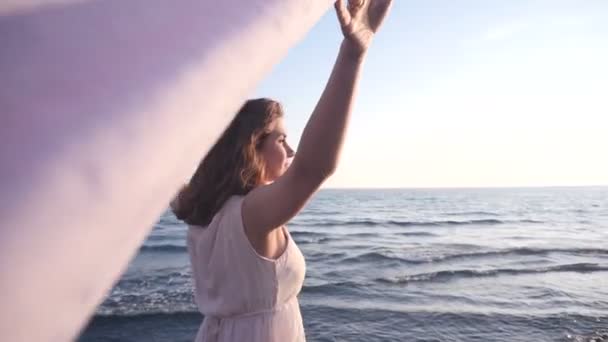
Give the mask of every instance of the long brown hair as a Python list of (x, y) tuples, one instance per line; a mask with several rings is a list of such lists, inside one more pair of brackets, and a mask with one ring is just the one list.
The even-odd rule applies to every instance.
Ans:
[(176, 217), (190, 225), (207, 226), (211, 221), (213, 217), (232, 195), (244, 195), (263, 182), (265, 165), (259, 153), (264, 138), (269, 135), (269, 125), (277, 118), (283, 116), (282, 106), (278, 102), (265, 98), (260, 98), (247, 101), (241, 108), (233, 120), (220, 138), (201, 162), (189, 182), (180, 191), (171, 206)]

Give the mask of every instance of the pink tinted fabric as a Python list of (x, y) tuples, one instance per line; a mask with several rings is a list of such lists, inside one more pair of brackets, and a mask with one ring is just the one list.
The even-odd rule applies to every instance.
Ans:
[[(189, 177), (259, 83), (331, 6), (331, 0), (102, 0), (0, 0), (0, 190), (0, 293), (4, 293), (0, 307), (0, 341), (74, 341), (116, 281), (167, 206), (167, 202)], [(267, 43), (268, 48), (260, 49), (260, 42)]]
[(206, 228), (190, 226), (188, 230), (188, 246), (195, 288), (195, 300), (200, 311), (205, 317), (196, 337), (196, 342), (230, 342), (234, 341), (267, 342), (278, 342), (305, 341), (305, 335), (297, 296), (301, 290), (305, 274), (305, 264), (304, 257), (287, 230), (284, 229), (288, 242), (285, 251), (276, 259), (269, 259), (257, 254), (245, 234), (241, 213), (242, 196), (232, 196)]

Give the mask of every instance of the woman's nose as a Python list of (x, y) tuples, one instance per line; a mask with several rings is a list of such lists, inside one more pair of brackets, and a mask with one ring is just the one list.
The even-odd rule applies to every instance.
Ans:
[(287, 151), (287, 157), (290, 158), (294, 157), (295, 155), (295, 151), (288, 145), (286, 145)]

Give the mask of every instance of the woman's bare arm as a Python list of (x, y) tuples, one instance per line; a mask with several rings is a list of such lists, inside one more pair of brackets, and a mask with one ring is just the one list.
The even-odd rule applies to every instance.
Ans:
[(243, 206), (243, 219), (249, 234), (265, 234), (283, 225), (300, 211), (312, 195), (331, 174), (336, 170), (348, 124), (364, 59), (372, 38), (390, 8), (391, 0), (349, 1), (348, 9), (343, 1), (336, 1), (336, 10), (345, 38), (342, 43), (331, 74), (324, 90), (303, 132), (298, 151), (291, 166), (284, 175), (271, 184), (257, 188), (246, 196)]

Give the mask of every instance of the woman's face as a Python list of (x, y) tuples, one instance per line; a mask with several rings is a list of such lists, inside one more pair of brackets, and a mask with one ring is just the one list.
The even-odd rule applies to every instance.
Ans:
[(289, 146), (286, 140), (287, 137), (282, 117), (279, 117), (272, 122), (270, 126), (270, 132), (263, 142), (261, 148), (260, 152), (265, 164), (265, 183), (269, 183), (274, 181), (282, 175), (288, 168), (295, 154), (294, 150)]

